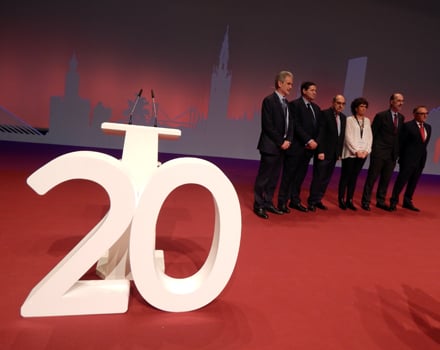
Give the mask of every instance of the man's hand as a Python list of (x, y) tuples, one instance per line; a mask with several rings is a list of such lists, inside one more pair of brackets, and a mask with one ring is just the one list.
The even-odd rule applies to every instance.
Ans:
[(317, 148), (318, 145), (316, 141), (312, 139), (313, 140), (311, 140), (307, 143), (306, 148), (309, 149), (313, 150)]
[(288, 149), (290, 147), (291, 143), (290, 141), (285, 140), (281, 146), (281, 149), (284, 150)]

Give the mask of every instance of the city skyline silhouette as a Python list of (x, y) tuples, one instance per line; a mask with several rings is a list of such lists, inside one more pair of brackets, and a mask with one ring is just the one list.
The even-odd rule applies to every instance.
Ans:
[[(209, 92), (208, 110), (206, 115), (195, 105), (188, 105), (186, 109), (170, 117), (166, 107), (157, 102), (158, 126), (182, 129), (182, 137), (175, 141), (161, 141), (159, 151), (166, 153), (246, 159), (258, 159), (259, 155), (256, 149), (256, 143), (260, 130), (260, 118), (259, 101), (252, 107), (244, 107), (242, 115), (236, 116), (228, 115), (233, 76), (229, 66), (229, 26), (227, 26), (221, 44), (217, 61), (212, 68)], [(65, 76), (64, 95), (50, 97), (49, 127), (47, 132), (42, 133), (5, 109), (0, 109), (0, 120), (3, 127), (0, 131), (0, 139), (5, 140), (68, 145), (86, 147), (111, 148), (122, 148), (124, 138), (104, 134), (101, 129), (101, 123), (108, 121), (127, 123), (137, 94), (133, 93), (133, 99), (128, 100), (123, 115), (115, 118), (112, 109), (100, 102), (93, 106), (88, 98), (80, 96), (80, 78), (76, 53), (72, 53)], [(348, 61), (343, 92), (348, 101), (363, 94), (368, 61), (367, 56), (348, 59)], [(432, 109), (429, 121), (433, 126), (435, 133), (429, 146), (430, 155), (426, 168), (426, 173), (440, 173), (438, 162), (439, 145), (436, 122), (439, 118), (439, 109)], [(152, 100), (148, 96), (149, 89), (145, 89), (146, 93), (139, 100), (133, 114), (133, 124), (153, 126)], [(289, 96), (290, 101), (298, 96)]]

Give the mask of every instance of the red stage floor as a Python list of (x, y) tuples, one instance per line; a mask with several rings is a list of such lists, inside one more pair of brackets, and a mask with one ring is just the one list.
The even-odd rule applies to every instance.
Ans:
[[(313, 349), (426, 350), (440, 348), (440, 177), (423, 176), (414, 201), (423, 211), (415, 213), (399, 207), (396, 213), (390, 213), (374, 208), (370, 211), (344, 212), (336, 205), (336, 186), (338, 174), (334, 177), (325, 200), (330, 210), (307, 214), (296, 212), (281, 216), (272, 215), (268, 221), (257, 218), (252, 211), (252, 189), (258, 163), (253, 161), (211, 159), (228, 175), (237, 190), (241, 204), (243, 225), (241, 246), (237, 265), (230, 282), (215, 301), (200, 310), (186, 313), (169, 313), (157, 310), (146, 303), (132, 284), (128, 313), (114, 315), (26, 318), (20, 317), (20, 307), (31, 290), (102, 217), (108, 208), (108, 198), (102, 189), (89, 182), (73, 181), (58, 186), (44, 196), (36, 195), (25, 181), (31, 173), (56, 156), (71, 151), (67, 147), (0, 142), (1, 192), (0, 266), (3, 278), (0, 307), (0, 349)], [(158, 222), (157, 247), (165, 250), (166, 269), (170, 275), (179, 277), (191, 275), (202, 265), (211, 241), (213, 209), (209, 192), (192, 184), (174, 191), (165, 203)]]

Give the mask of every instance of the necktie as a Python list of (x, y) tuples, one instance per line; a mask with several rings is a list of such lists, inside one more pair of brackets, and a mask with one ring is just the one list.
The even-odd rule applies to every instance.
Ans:
[(336, 122), (337, 126), (338, 136), (340, 135), (341, 129), (340, 119), (339, 114), (335, 114)]
[(397, 132), (398, 122), (398, 115), (399, 114), (395, 113), (394, 112), (393, 117), (394, 131)]
[(284, 114), (287, 115), (287, 100), (288, 99), (284, 98), (282, 100), (282, 105)]
[(282, 105), (285, 118), (285, 130), (284, 137), (288, 136), (287, 135), (288, 128), (289, 124), (288, 115), (288, 105), (287, 100), (288, 99), (284, 98), (282, 100)]
[(316, 119), (314, 111), (310, 103), (307, 103), (307, 107), (308, 109), (311, 113), (313, 117), (313, 122), (316, 123)]
[(419, 127), (421, 136), (423, 142), (425, 142), (426, 138), (425, 127), (424, 129), (423, 123), (419, 123)]

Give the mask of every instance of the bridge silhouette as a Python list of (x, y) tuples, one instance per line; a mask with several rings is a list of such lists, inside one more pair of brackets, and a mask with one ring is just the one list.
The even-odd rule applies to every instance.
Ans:
[(38, 135), (42, 136), (46, 134), (47, 130), (37, 128), (33, 127), (26, 122), (22, 119), (11, 112), (4, 107), (0, 105), (0, 132), (18, 134), (34, 135)]

